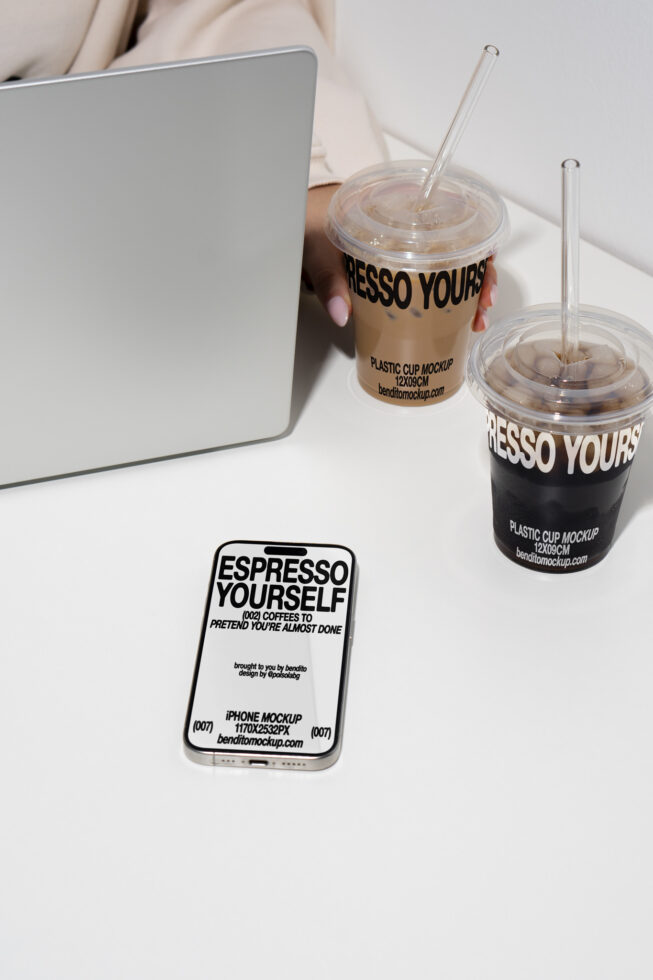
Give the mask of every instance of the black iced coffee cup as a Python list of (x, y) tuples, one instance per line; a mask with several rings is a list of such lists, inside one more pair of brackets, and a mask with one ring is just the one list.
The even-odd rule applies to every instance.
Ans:
[(602, 559), (611, 547), (619, 510), (646, 416), (653, 406), (653, 337), (638, 324), (608, 310), (582, 306), (579, 311), (580, 343), (573, 363), (563, 365), (560, 348), (561, 306), (531, 307), (496, 323), (475, 345), (468, 360), (467, 379), (473, 393), (485, 405), (488, 445), (490, 451), (494, 536), (499, 549), (512, 560), (531, 569), (550, 572), (570, 572), (588, 568)]

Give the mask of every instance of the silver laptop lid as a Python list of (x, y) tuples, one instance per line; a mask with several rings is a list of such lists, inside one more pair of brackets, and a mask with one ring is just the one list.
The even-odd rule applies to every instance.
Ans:
[(0, 218), (0, 485), (201, 450), (278, 435), (288, 425), (317, 59), (310, 49), (292, 49), (0, 86)]

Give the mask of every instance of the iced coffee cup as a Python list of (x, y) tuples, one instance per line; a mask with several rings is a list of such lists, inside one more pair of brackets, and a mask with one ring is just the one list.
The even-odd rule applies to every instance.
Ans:
[(509, 233), (506, 208), (498, 194), (479, 177), (459, 169), (447, 169), (421, 211), (414, 206), (430, 170), (428, 161), (401, 161), (378, 165), (356, 174), (341, 187), (331, 200), (326, 229), (328, 237), (342, 252), (352, 304), (358, 381), (366, 392), (380, 400), (402, 406), (422, 406), (440, 402), (454, 394), (462, 386), (472, 325), (489, 257), (494, 254)]
[(529, 308), (498, 322), (473, 346), (466, 373), (472, 391), (485, 406), (488, 444), (490, 453), (494, 538), (501, 552), (524, 567), (546, 572), (570, 572), (588, 568), (601, 560), (611, 548), (617, 518), (646, 417), (653, 406), (653, 336), (637, 324), (611, 311), (582, 306), (577, 311), (579, 341), (566, 362), (561, 353), (561, 306)]

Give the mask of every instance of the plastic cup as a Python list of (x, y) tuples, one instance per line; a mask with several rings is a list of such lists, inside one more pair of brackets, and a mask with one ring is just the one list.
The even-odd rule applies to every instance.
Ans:
[(467, 377), (472, 391), (485, 407), (490, 456), (494, 535), (497, 546), (511, 560), (531, 569), (549, 572), (571, 572), (588, 568), (604, 558), (611, 546), (621, 503), (645, 418), (653, 406), (653, 336), (636, 323), (614, 312), (586, 306), (579, 307), (579, 345), (573, 363), (564, 365), (561, 360), (561, 306), (537, 306), (500, 320), (475, 345), (468, 360)]
[(360, 172), (342, 185), (331, 200), (326, 227), (328, 237), (342, 251), (352, 304), (358, 380), (365, 391), (379, 400), (403, 406), (422, 406), (439, 402), (453, 395), (462, 385), (471, 329), (488, 260), (508, 235), (508, 215), (500, 196), (476, 175), (457, 169), (448, 170), (432, 193), (427, 209), (415, 211), (413, 206), (430, 168), (428, 161), (402, 161), (380, 164)]

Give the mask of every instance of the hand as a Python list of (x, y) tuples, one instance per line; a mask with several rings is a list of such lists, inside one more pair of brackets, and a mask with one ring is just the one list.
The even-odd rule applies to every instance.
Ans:
[[(303, 259), (303, 277), (308, 286), (312, 288), (334, 322), (341, 327), (345, 326), (351, 314), (351, 306), (341, 253), (327, 238), (324, 229), (328, 205), (339, 184), (311, 188), (308, 193)], [(474, 332), (481, 332), (488, 327), (487, 309), (495, 303), (497, 288), (497, 276), (493, 255), (488, 261), (478, 307), (472, 327)]]
[(497, 287), (497, 274), (494, 262), (494, 255), (488, 259), (484, 280), (479, 299), (479, 303), (472, 327), (473, 332), (481, 332), (488, 328), (489, 323), (487, 315), (487, 309), (493, 305), (496, 299)]
[(329, 203), (339, 185), (334, 184), (312, 188), (308, 192), (302, 272), (304, 281), (312, 288), (336, 325), (344, 328), (351, 314), (351, 307), (341, 252), (332, 245), (325, 233), (325, 221)]

